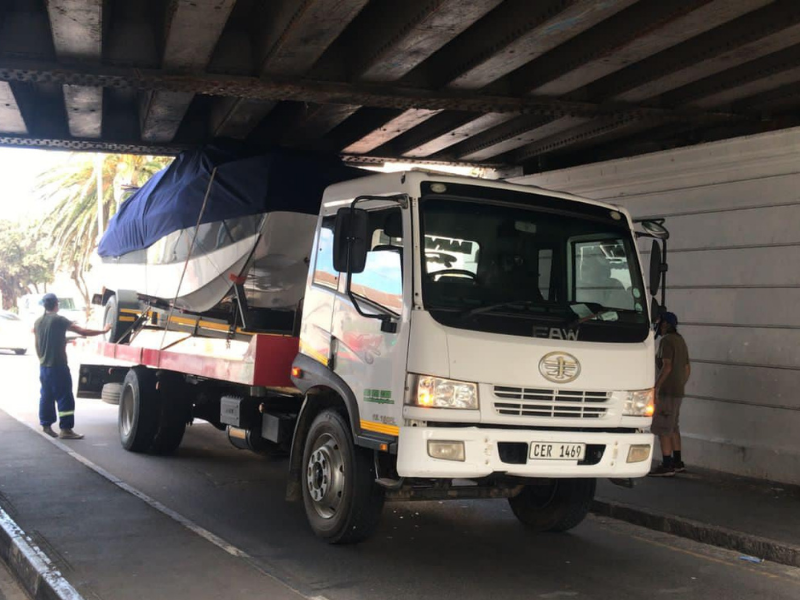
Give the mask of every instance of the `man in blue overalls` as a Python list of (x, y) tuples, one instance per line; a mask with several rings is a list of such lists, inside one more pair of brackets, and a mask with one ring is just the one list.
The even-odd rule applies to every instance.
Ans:
[[(79, 327), (64, 317), (57, 314), (59, 309), (58, 300), (55, 294), (49, 293), (43, 296), (44, 314), (34, 324), (37, 354), (40, 360), (40, 373), (41, 391), (39, 413), (40, 423), (44, 432), (52, 437), (59, 437), (63, 439), (82, 439), (83, 435), (73, 432), (75, 403), (72, 391), (72, 378), (67, 364), (66, 347), (66, 332), (71, 331), (84, 336), (100, 335), (110, 330), (110, 325), (104, 330), (90, 330)], [(55, 404), (57, 403), (60, 435), (51, 428), (57, 419)]]

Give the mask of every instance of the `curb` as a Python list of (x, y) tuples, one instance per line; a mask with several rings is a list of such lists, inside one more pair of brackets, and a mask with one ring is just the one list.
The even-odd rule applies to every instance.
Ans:
[(605, 516), (654, 530), (690, 539), (698, 542), (732, 550), (792, 567), (800, 567), (800, 546), (773, 540), (681, 517), (670, 515), (631, 505), (610, 501), (600, 498), (594, 501), (592, 511), (595, 515)]
[(0, 508), (0, 559), (6, 563), (12, 573), (31, 598), (35, 600), (83, 600), (82, 596), (64, 579), (60, 572), (52, 562), (33, 542), (5, 511)]

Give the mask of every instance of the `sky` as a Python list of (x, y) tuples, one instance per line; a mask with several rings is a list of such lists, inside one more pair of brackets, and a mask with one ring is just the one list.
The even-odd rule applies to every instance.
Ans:
[(13, 148), (0, 148), (0, 219), (16, 220), (34, 214), (41, 209), (41, 203), (36, 201), (33, 191), (37, 175), (69, 159), (70, 153), (61, 151)]
[[(43, 208), (41, 202), (37, 201), (33, 192), (37, 175), (69, 160), (71, 153), (63, 151), (17, 148), (0, 148), (0, 219), (18, 220), (35, 214)], [(426, 166), (407, 163), (389, 163), (382, 168), (374, 167), (370, 169), (386, 172), (405, 170)], [(438, 165), (428, 165), (430, 169), (450, 172), (465, 175), (470, 174), (470, 169), (461, 167), (450, 167)]]

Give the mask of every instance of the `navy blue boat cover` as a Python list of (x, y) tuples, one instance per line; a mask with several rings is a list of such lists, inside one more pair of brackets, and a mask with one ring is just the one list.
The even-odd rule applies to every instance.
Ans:
[(225, 140), (215, 142), (198, 150), (182, 153), (165, 169), (157, 173), (133, 195), (122, 204), (119, 211), (110, 221), (107, 229), (99, 244), (98, 253), (102, 256), (119, 256), (135, 250), (146, 248), (169, 233), (196, 225), (213, 169), (217, 168), (201, 224), (274, 211), (289, 211), (310, 214), (318, 214), (324, 189), (333, 183), (355, 178), (365, 174), (363, 170), (347, 167), (338, 158), (284, 149), (256, 150), (236, 142)]

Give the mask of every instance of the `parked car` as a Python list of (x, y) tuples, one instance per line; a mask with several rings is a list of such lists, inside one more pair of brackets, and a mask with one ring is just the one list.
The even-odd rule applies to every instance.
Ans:
[(0, 349), (5, 350), (12, 350), (16, 355), (24, 355), (33, 342), (33, 336), (29, 326), (15, 314), (7, 311), (0, 311)]
[[(20, 316), (25, 322), (31, 325), (43, 314), (44, 310), (42, 303), (43, 294), (28, 294), (21, 297), (17, 302)], [(85, 325), (86, 319), (86, 314), (82, 307), (77, 305), (74, 298), (67, 296), (62, 296), (57, 294), (59, 299), (59, 314), (80, 325)]]

